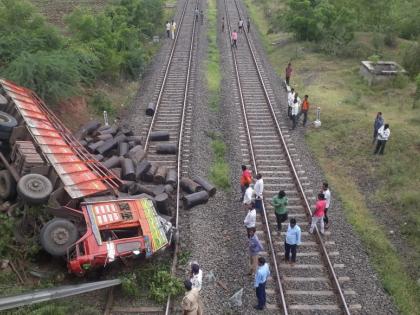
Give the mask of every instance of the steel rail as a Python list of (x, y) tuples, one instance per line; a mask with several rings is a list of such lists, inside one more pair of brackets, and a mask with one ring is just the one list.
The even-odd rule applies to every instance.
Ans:
[[(171, 271), (172, 275), (174, 275), (176, 271), (177, 261), (177, 257), (179, 249), (179, 235), (178, 227), (179, 223), (180, 194), (181, 165), (182, 153), (182, 142), (184, 130), (185, 114), (187, 105), (187, 101), (189, 89), (192, 61), (194, 45), (195, 44), (194, 40), (196, 33), (197, 18), (194, 14), (191, 38), (190, 44), (186, 79), (185, 84), (181, 118), (179, 135), (178, 138), (177, 172), (176, 197), (176, 207), (175, 226), (176, 232), (178, 235), (175, 239), (175, 243), (174, 256)], [(170, 315), (172, 301), (171, 297), (169, 294), (166, 305), (165, 315)], [(198, 9), (199, 4), (199, 0), (196, 0), (195, 9)]]
[[(247, 113), (243, 96), (242, 87), (238, 67), (236, 56), (236, 50), (231, 47), (232, 57), (233, 59), (236, 77), (243, 115), (243, 119), (246, 127), (247, 135), (250, 149), (251, 157), (253, 164), (253, 168), (256, 175), (258, 172), (253, 146), (249, 125), (247, 119)], [(284, 294), (283, 285), (282, 286), (279, 270), (279, 266), (277, 262), (276, 253), (274, 248), (273, 241), (271, 235), (270, 228), (264, 202), (262, 202), (264, 219), (268, 237), (272, 259), (273, 260), (277, 283), (278, 288), (280, 293), (281, 305), (282, 305), (284, 314), (288, 315), (288, 311), (286, 305)], [(231, 29), (231, 25), (226, 0), (224, 0), (225, 10), (226, 14), (226, 18), (228, 29), (228, 36), (232, 33)]]
[(146, 152), (150, 142), (150, 136), (155, 123), (156, 115), (158, 111), (162, 96), (165, 89), (167, 79), (169, 71), (171, 65), (178, 39), (180, 32), (181, 27), (189, 1), (190, 0), (186, 0), (183, 8), (179, 22), (180, 23), (176, 26), (178, 27), (178, 31), (176, 31), (176, 33), (172, 46), (169, 57), (166, 67), (161, 87), (159, 91), (158, 97), (156, 103), (155, 112), (152, 118), (147, 134), (144, 147), (144, 152), (145, 150)]
[[(300, 195), (304, 202), (306, 211), (311, 217), (312, 215), (311, 208), (307, 199), (302, 185), (298, 175), (288, 148), (275, 113), (273, 105), (269, 97), (267, 89), (263, 79), (261, 73), (260, 67), (258, 66), (256, 56), (251, 44), (250, 39), (247, 33), (248, 32), (244, 32), (247, 42), (249, 48), (251, 53), (254, 64), (256, 68), (259, 79), (264, 91), (264, 95), (269, 106), (270, 111), (276, 126), (276, 129), (279, 135), (287, 156), (288, 162), (292, 169), (294, 178), (299, 190)], [(336, 290), (339, 294), (340, 299), (343, 309), (347, 315), (351, 314), (336, 274), (323, 241), (320, 232), (316, 226), (316, 237), (319, 245), (321, 249), (322, 255), (326, 261), (327, 268), (330, 274), (334, 286)], [(241, 18), (241, 14), (239, 6), (237, 0), (233, 0), (237, 9), (239, 18)]]

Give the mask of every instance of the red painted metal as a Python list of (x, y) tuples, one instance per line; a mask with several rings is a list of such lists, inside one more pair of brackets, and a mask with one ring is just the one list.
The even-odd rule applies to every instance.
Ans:
[(75, 199), (103, 192), (112, 189), (117, 189), (121, 183), (112, 173), (95, 160), (71, 134), (71, 133), (48, 109), (42, 101), (33, 91), (19, 86), (9, 81), (1, 79), (0, 82), (6, 92), (13, 100), (17, 109), (26, 123), (28, 129), (47, 160), (53, 166), (64, 185), (65, 189), (71, 198)]

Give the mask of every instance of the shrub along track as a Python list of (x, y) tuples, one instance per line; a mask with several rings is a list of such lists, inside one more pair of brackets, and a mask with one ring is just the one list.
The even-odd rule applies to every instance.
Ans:
[[(153, 116), (143, 117), (140, 125), (138, 119), (139, 108), (134, 108), (134, 113), (127, 113), (132, 117), (127, 117), (129, 123), (136, 126), (136, 130), (140, 133), (145, 142), (146, 159), (154, 165), (176, 170), (177, 176), (175, 207), (174, 216), (175, 226), (182, 231), (179, 220), (180, 196), (180, 178), (187, 173), (188, 168), (189, 150), (193, 107), (192, 100), (194, 89), (194, 79), (196, 68), (196, 56), (198, 32), (194, 14), (195, 8), (199, 6), (200, 0), (186, 0), (182, 2), (181, 13), (176, 21), (178, 27), (165, 65), (161, 70), (155, 89), (151, 102), (155, 103), (155, 111)], [(118, 300), (114, 300), (112, 291), (110, 291), (104, 314), (133, 313), (139, 314), (146, 313), (163, 313), (167, 307), (167, 314), (170, 314), (170, 298), (165, 306), (143, 306), (127, 307), (120, 304)], [(156, 154), (157, 144), (174, 144), (178, 151), (174, 154)], [(155, 142), (150, 140), (151, 132), (162, 131), (168, 132), (170, 137), (168, 141)], [(176, 240), (172, 268), (174, 273), (177, 263), (178, 244)]]
[[(312, 190), (302, 188), (309, 185), (302, 169), (287, 131), (288, 126), (278, 122), (276, 110), (273, 106), (275, 97), (261, 63), (250, 38), (246, 33), (241, 33), (238, 40), (238, 49), (232, 49), (232, 56), (238, 91), (236, 106), (241, 106), (244, 122), (241, 126), (241, 140), (244, 164), (251, 164), (255, 172), (263, 173), (265, 185), (265, 209), (257, 224), (258, 234), (266, 236), (266, 249), (265, 256), (270, 256), (273, 279), (268, 285), (269, 309), (277, 309), (272, 303), (277, 302), (285, 313), (307, 312), (328, 314), (357, 312), (362, 308), (357, 302), (356, 294), (352, 289), (343, 290), (340, 285), (349, 280), (345, 273), (345, 265), (340, 262), (339, 252), (335, 250), (335, 243), (330, 238), (329, 232), (323, 237), (316, 231), (315, 236), (309, 235), (305, 230), (310, 212), (309, 200), (314, 203), (315, 199)], [(277, 259), (283, 256), (283, 241), (273, 241), (280, 238), (275, 230), (275, 218), (270, 203), (271, 197), (280, 190), (285, 190), (289, 200), (288, 210), (290, 217), (295, 217), (302, 228), (302, 243), (298, 252), (298, 263), (293, 267), (287, 264), (277, 263)], [(229, 35), (241, 15), (244, 21), (246, 16), (241, 13), (236, 1), (224, 1), (229, 29), (226, 38), (229, 42)], [(283, 228), (288, 226), (285, 222)]]

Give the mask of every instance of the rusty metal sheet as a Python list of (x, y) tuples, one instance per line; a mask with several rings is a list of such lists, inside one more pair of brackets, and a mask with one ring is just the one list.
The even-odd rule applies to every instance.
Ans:
[(55, 128), (48, 114), (40, 106), (32, 91), (16, 85), (11, 82), (0, 79), (0, 83), (3, 87), (8, 95), (12, 98), (16, 106), (26, 123), (30, 132), (46, 158), (55, 169), (60, 178), (64, 184), (64, 188), (73, 199), (78, 198), (108, 190), (109, 188), (103, 181), (104, 178), (88, 167), (89, 163), (93, 163), (93, 161), (86, 161), (81, 159), (75, 151), (73, 146), (68, 143), (60, 131)]

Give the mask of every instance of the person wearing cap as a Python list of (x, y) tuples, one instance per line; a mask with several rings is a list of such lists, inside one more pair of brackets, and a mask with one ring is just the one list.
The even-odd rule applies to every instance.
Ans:
[(184, 284), (186, 291), (181, 303), (181, 306), (183, 311), (183, 315), (202, 315), (203, 313), (203, 308), (198, 289), (192, 287), (192, 282), (188, 279), (184, 281)]
[(192, 287), (197, 289), (200, 291), (202, 287), (202, 283), (203, 275), (202, 270), (197, 262), (193, 262), (191, 265), (190, 282), (191, 280), (192, 286)]
[(263, 310), (266, 304), (266, 284), (267, 280), (270, 275), (270, 272), (268, 264), (266, 262), (264, 257), (259, 257), (258, 260), (258, 267), (257, 271), (255, 275), (255, 279), (254, 286), (256, 290), (256, 294), (258, 301), (258, 305), (254, 306), (255, 309), (259, 310)]

